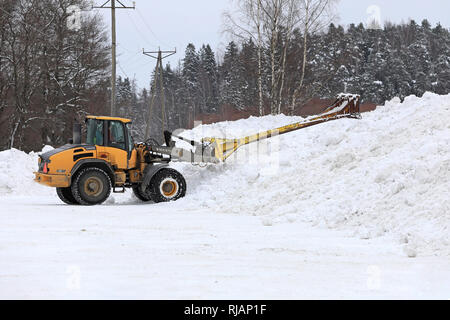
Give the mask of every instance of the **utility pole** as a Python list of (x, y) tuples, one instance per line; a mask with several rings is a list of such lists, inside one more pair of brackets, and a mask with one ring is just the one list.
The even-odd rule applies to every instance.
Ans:
[[(111, 104), (110, 115), (115, 117), (116, 113), (115, 105), (116, 99), (116, 26), (115, 9), (135, 9), (135, 3), (133, 0), (133, 7), (128, 7), (122, 4), (121, 0), (109, 0), (102, 5), (98, 7), (93, 6), (92, 8), (105, 9), (111, 9), (111, 17), (112, 31), (111, 35), (112, 41), (112, 48), (111, 46), (112, 54), (112, 64), (111, 87)], [(121, 5), (116, 6), (116, 1)], [(110, 4), (110, 6), (106, 5)]]
[[(143, 54), (148, 56), (157, 60), (155, 72), (154, 83), (154, 90), (153, 90), (150, 102), (148, 119), (147, 122), (145, 136), (145, 140), (149, 139), (150, 131), (150, 124), (152, 120), (152, 115), (155, 95), (157, 82), (159, 78), (159, 83), (161, 106), (161, 111), (162, 115), (161, 119), (162, 123), (162, 132), (164, 137), (165, 109), (165, 100), (163, 82), (163, 69), (162, 60), (176, 53), (176, 49), (173, 51), (160, 51), (162, 50), (154, 51), (145, 51), (143, 48)], [(157, 56), (154, 55), (157, 54)], [(151, 92), (151, 86), (150, 89)]]

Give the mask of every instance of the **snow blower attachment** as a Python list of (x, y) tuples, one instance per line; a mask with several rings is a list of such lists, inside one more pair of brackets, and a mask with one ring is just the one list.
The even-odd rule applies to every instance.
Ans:
[[(307, 118), (303, 121), (280, 127), (237, 139), (215, 138), (217, 137), (204, 138), (199, 142), (189, 140), (180, 136), (173, 135), (169, 132), (165, 132), (166, 145), (173, 148), (172, 157), (181, 161), (195, 162), (216, 163), (224, 161), (240, 147), (247, 144), (263, 140), (278, 135), (287, 133), (329, 121), (344, 118), (349, 118), (360, 119), (360, 96), (352, 94), (340, 94), (332, 105), (325, 109), (321, 114)], [(193, 152), (174, 147), (174, 142), (170, 140), (173, 137), (185, 141), (195, 147), (195, 151)]]

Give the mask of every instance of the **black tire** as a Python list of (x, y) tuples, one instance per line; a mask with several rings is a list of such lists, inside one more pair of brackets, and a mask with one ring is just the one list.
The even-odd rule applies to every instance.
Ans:
[(138, 199), (142, 201), (147, 202), (151, 200), (151, 198), (149, 194), (145, 194), (141, 192), (140, 187), (140, 185), (135, 185), (137, 186), (133, 186), (132, 189), (134, 194)]
[(152, 200), (157, 203), (162, 202), (174, 201), (185, 196), (186, 192), (186, 182), (183, 176), (177, 171), (173, 169), (169, 168), (165, 168), (158, 171), (152, 178), (149, 185), (148, 189), (150, 193)]
[(94, 205), (103, 203), (109, 196), (111, 192), (112, 187), (110, 178), (106, 172), (98, 168), (93, 167), (83, 169), (78, 173), (76, 175), (72, 183), (71, 190), (72, 188), (72, 193), (77, 202), (83, 205)]
[(71, 187), (67, 187), (65, 188), (56, 188), (56, 191), (59, 198), (65, 203), (71, 205), (79, 205), (79, 204), (74, 197), (72, 193)]

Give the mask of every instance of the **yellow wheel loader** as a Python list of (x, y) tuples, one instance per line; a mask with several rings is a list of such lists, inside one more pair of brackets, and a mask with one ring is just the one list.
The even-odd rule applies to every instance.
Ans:
[[(244, 145), (325, 122), (342, 118), (360, 118), (359, 106), (361, 98), (357, 95), (341, 94), (334, 103), (318, 116), (307, 118), (303, 121), (238, 139), (212, 138), (204, 138), (199, 142), (189, 140), (166, 131), (164, 135), (165, 145), (159, 145), (152, 139), (135, 144), (130, 132), (131, 120), (123, 118), (100, 116), (87, 116), (85, 121), (87, 130), (85, 143), (81, 143), (81, 124), (74, 124), (73, 138), (70, 143), (40, 155), (38, 162), (39, 171), (35, 173), (35, 181), (44, 185), (56, 188), (57, 195), (63, 202), (73, 205), (93, 205), (103, 203), (109, 196), (111, 192), (122, 193), (127, 188), (131, 188), (138, 199), (144, 201), (163, 202), (176, 200), (186, 195), (186, 182), (182, 174), (168, 166), (171, 161), (181, 161), (195, 163), (218, 163), (225, 160), (240, 147)], [(192, 146), (191, 150), (176, 147), (174, 139), (186, 141)]]

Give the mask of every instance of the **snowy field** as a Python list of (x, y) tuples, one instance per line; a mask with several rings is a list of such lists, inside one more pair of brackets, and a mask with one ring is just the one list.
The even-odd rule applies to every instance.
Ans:
[[(187, 196), (179, 201), (163, 204), (142, 204), (129, 193), (113, 195), (104, 205), (92, 207), (67, 206), (61, 203), (53, 190), (34, 183), (32, 173), (37, 167), (37, 154), (11, 150), (0, 152), (0, 261), (0, 298), (75, 298), (226, 299), (340, 299), (429, 298), (450, 299), (450, 95), (442, 96), (426, 93), (423, 98), (409, 97), (402, 103), (396, 98), (372, 112), (363, 114), (363, 120), (342, 119), (273, 138), (264, 143), (243, 147), (225, 164), (202, 167), (179, 163), (172, 164), (185, 175), (188, 186)], [(295, 122), (300, 118), (280, 115), (200, 126), (183, 135), (198, 138), (207, 136), (236, 137)]]

